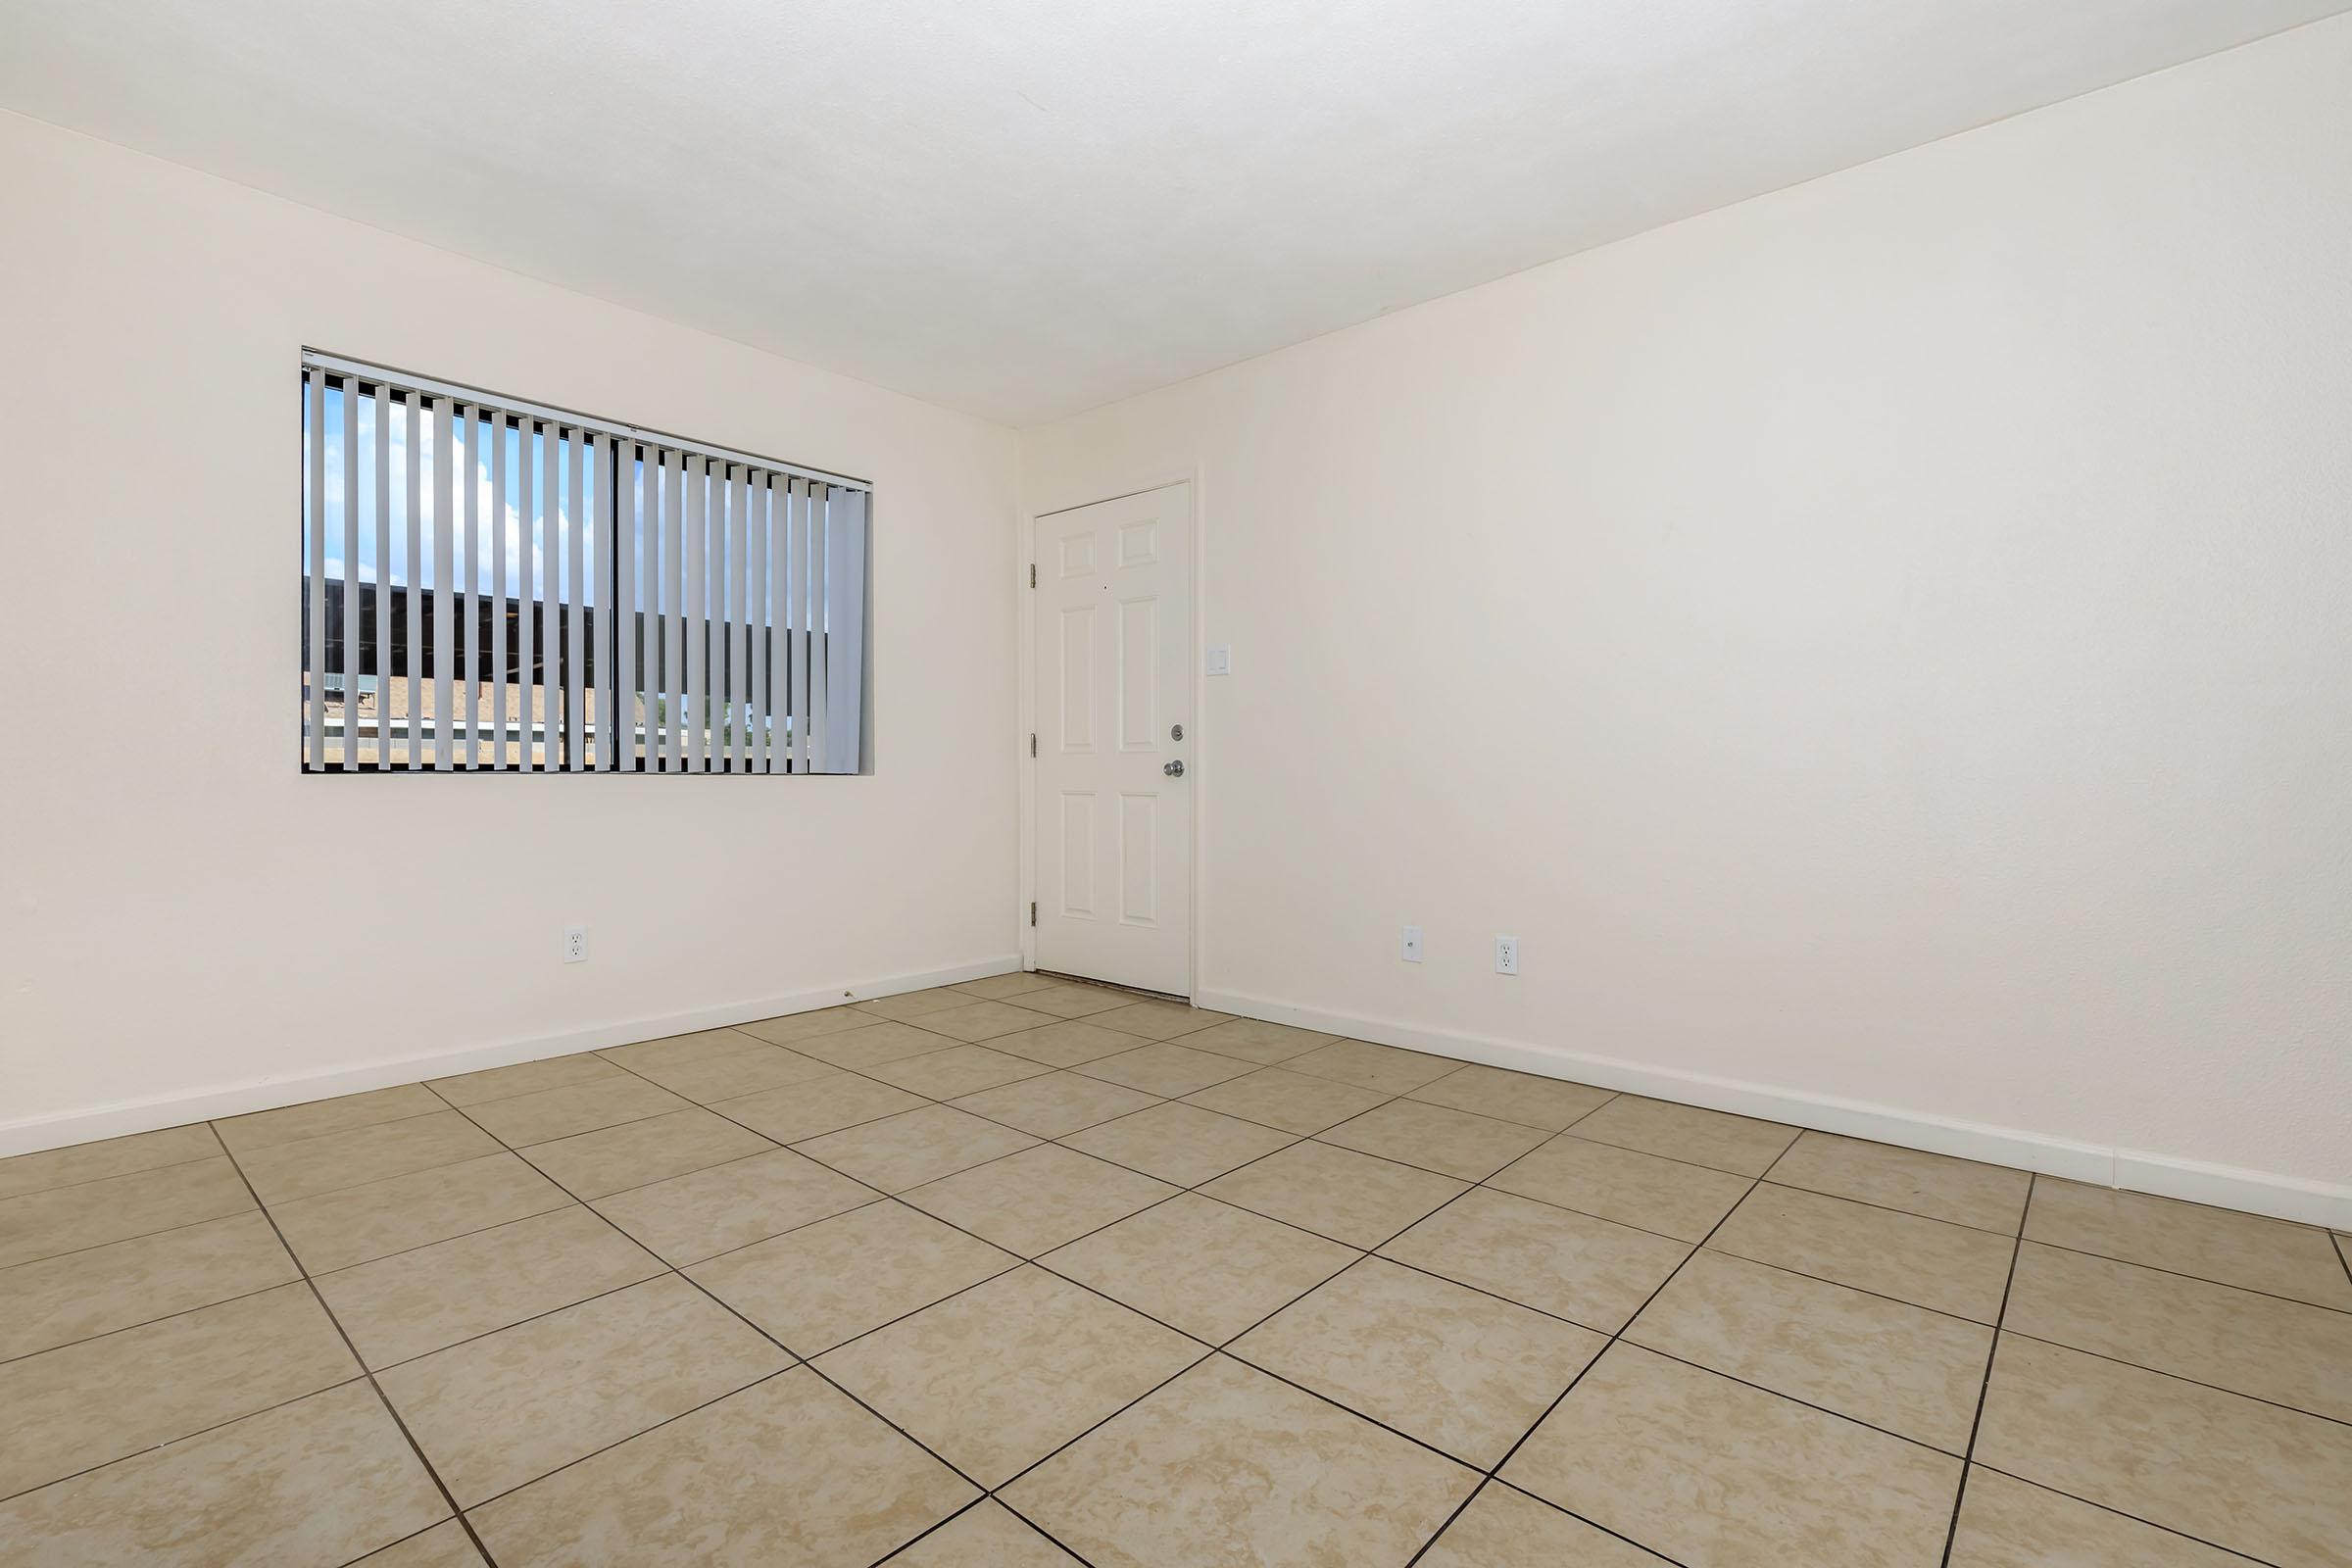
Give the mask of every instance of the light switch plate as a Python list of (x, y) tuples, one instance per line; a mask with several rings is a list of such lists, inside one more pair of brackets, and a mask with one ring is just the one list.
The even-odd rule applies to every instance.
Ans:
[(1229, 645), (1217, 644), (1207, 646), (1205, 653), (1205, 674), (1212, 676), (1230, 675), (1231, 671), (1231, 650)]

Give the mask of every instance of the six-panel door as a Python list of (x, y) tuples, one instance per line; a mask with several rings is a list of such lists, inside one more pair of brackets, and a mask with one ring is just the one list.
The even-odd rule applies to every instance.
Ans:
[[(1176, 732), (1194, 736), (1190, 486), (1181, 485), (1041, 516), (1036, 529), (1035, 662), (1038, 968), (1165, 992), (1189, 995), (1193, 750)], [(1185, 775), (1171, 776), (1169, 764), (1182, 761)]]

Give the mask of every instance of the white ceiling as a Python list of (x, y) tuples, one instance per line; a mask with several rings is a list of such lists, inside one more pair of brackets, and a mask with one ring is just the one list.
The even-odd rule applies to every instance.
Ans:
[(1011, 424), (1033, 423), (1205, 370), (1628, 234), (2351, 8), (2352, 0), (1355, 0), (1283, 5), (1227, 0), (0, 0), (0, 104), (558, 283)]

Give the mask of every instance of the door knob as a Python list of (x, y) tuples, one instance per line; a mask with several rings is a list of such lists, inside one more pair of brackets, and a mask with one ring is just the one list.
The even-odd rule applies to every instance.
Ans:
[(1180, 760), (1170, 761), (1163, 765), (1163, 773), (1171, 777), (1183, 777), (1186, 771), (1184, 762)]

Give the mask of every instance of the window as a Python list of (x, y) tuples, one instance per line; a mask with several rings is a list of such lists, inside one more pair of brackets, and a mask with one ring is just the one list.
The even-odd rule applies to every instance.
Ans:
[(863, 482), (306, 351), (303, 362), (302, 767), (306, 772), (500, 770), (585, 772), (857, 773), (864, 760), (868, 485)]

